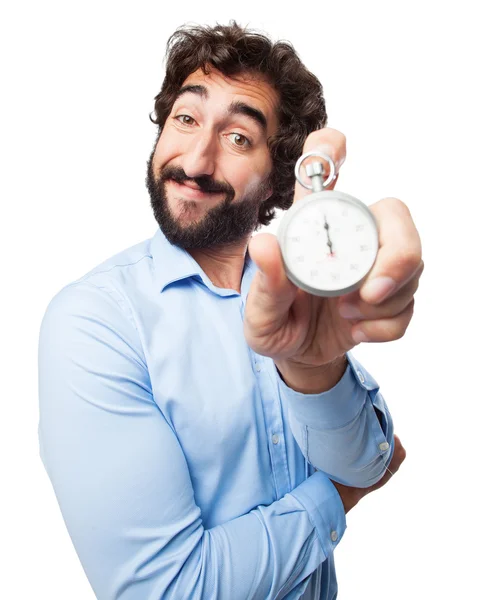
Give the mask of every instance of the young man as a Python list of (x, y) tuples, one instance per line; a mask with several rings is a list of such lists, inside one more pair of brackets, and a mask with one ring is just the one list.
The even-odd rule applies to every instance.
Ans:
[(345, 159), (344, 135), (327, 127), (321, 84), (303, 65), (287, 43), (276, 44), (233, 23), (228, 26), (184, 28), (170, 39), (165, 81), (154, 105), (159, 134), (147, 168), (147, 185), (159, 229), (153, 238), (121, 252), (60, 291), (49, 304), (41, 326), (39, 353), (40, 453), (52, 482), (71, 538), (97, 597), (104, 600), (219, 598), (227, 600), (288, 598), (333, 599), (337, 592), (333, 553), (345, 530), (345, 514), (366, 493), (383, 485), (405, 457), (377, 382), (348, 352), (360, 341), (390, 341), (403, 335), (411, 319), (415, 293), (423, 266), (419, 236), (404, 203), (390, 198), (372, 205), (381, 233), (379, 257), (361, 290), (338, 300), (313, 297), (297, 289), (285, 276), (277, 243), (270, 233), (250, 237), (259, 226), (270, 223), (276, 207), (287, 208), (303, 194), (294, 185), (294, 163), (303, 151), (325, 144), (338, 167)]

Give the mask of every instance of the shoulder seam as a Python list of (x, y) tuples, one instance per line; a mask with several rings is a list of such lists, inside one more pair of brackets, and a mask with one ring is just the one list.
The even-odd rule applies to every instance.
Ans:
[(91, 272), (74, 282), (75, 283), (82, 281), (87, 281), (91, 277), (98, 274), (107, 273), (114, 269), (118, 267), (122, 267), (131, 266), (136, 264), (145, 258), (152, 258), (152, 254), (145, 254), (137, 260), (133, 262), (122, 264), (116, 264), (110, 267), (109, 269), (101, 270)]
[[(123, 296), (113, 285), (111, 289), (103, 285), (101, 286), (96, 284), (88, 280), (89, 278), (86, 279), (81, 279), (71, 283), (67, 287), (83, 284), (86, 284), (95, 288), (99, 290), (102, 290), (109, 295), (118, 306), (132, 324), (139, 336), (139, 332), (136, 324), (132, 316), (131, 311), (127, 306)], [(115, 297), (115, 293), (117, 294), (119, 298)]]
[(148, 371), (147, 363), (141, 338), (141, 335), (139, 331), (130, 309), (127, 304), (123, 296), (113, 285), (111, 289), (105, 286), (100, 286), (86, 279), (70, 283), (70, 286), (86, 284), (106, 293), (119, 307), (121, 311), (132, 325), (138, 337), (142, 356), (138, 355), (144, 368)]

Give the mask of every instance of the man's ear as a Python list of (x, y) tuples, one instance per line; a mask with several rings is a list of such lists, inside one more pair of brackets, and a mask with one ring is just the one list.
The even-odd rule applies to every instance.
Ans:
[(267, 186), (265, 190), (263, 200), (262, 198), (262, 203), (266, 202), (273, 194), (273, 188), (272, 184), (271, 184)]

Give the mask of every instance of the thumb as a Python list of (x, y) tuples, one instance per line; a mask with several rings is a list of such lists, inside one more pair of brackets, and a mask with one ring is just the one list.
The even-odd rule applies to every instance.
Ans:
[(251, 285), (248, 297), (249, 309), (248, 317), (255, 322), (262, 323), (264, 327), (270, 326), (276, 330), (279, 324), (277, 320), (282, 320), (287, 316), (289, 309), (297, 295), (298, 289), (287, 277), (283, 263), (280, 247), (275, 235), (268, 233), (254, 235), (249, 244), (248, 249), (251, 259), (259, 267)]

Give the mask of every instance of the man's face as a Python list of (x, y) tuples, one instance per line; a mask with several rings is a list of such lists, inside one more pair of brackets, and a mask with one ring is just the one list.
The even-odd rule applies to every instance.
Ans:
[(272, 193), (270, 182), (272, 162), (266, 140), (277, 130), (277, 92), (264, 80), (241, 77), (230, 80), (214, 69), (208, 76), (199, 70), (187, 77), (167, 119), (148, 163), (147, 184), (155, 217), (169, 242), (185, 248), (206, 248), (231, 244), (247, 238), (257, 226), (259, 207)]

